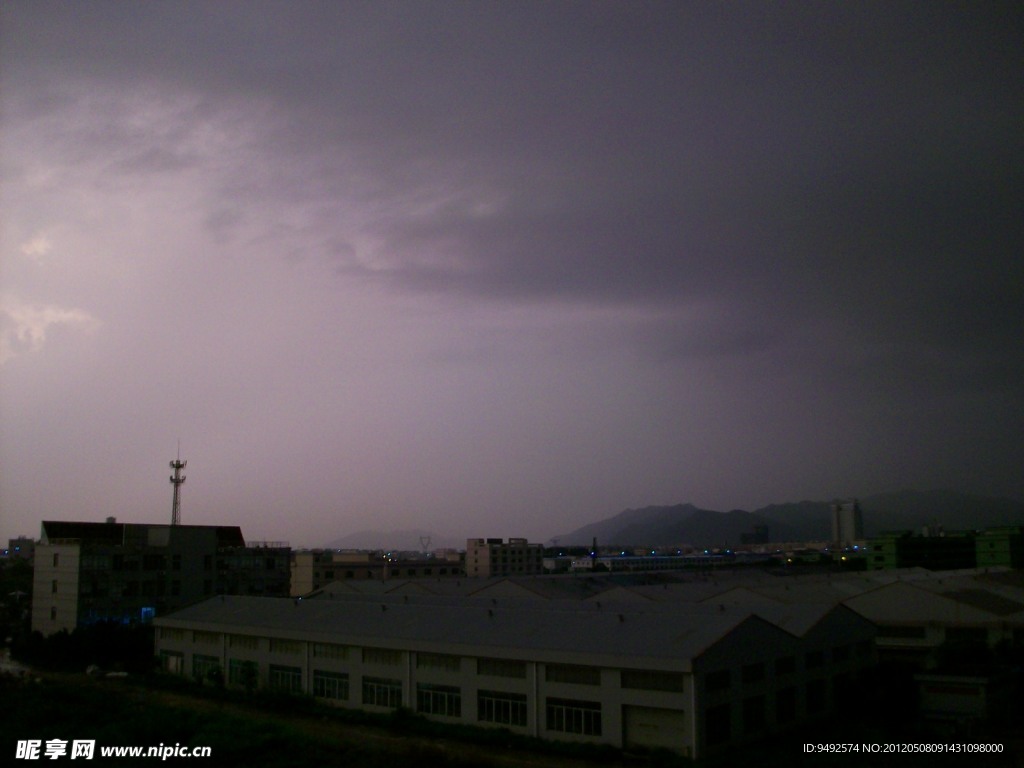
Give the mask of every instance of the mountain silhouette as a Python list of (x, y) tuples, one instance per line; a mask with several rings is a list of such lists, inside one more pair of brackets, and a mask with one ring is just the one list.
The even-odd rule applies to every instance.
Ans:
[[(624, 547), (701, 548), (727, 548), (740, 544), (743, 535), (753, 533), (756, 526), (768, 526), (770, 542), (827, 541), (831, 535), (830, 501), (801, 501), (770, 505), (753, 511), (735, 510), (721, 512), (684, 504), (627, 509), (613, 516), (557, 536), (559, 543), (565, 545), (590, 545), (595, 537), (599, 544)], [(886, 530), (911, 530), (919, 533), (924, 526), (941, 527), (946, 531), (973, 530), (1009, 525), (1024, 525), (1024, 502), (944, 490), (921, 491), (906, 490), (859, 498), (867, 538)]]

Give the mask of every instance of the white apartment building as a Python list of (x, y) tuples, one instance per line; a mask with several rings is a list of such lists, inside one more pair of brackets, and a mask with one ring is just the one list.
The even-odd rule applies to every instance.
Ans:
[(543, 544), (531, 544), (524, 538), (509, 538), (507, 542), (500, 538), (476, 538), (467, 540), (466, 553), (466, 574), (470, 577), (482, 577), (534, 575), (543, 573)]

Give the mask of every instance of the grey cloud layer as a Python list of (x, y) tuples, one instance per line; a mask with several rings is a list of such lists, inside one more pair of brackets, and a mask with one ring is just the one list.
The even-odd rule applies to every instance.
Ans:
[[(798, 442), (830, 412), (839, 427), (866, 420), (910, 457), (918, 434), (981, 443), (994, 467), (1021, 457), (1011, 435), (1023, 427), (1024, 241), (1024, 45), (1019, 7), (997, 3), (978, 8), (915, 4), (405, 3), (13, 3), (0, 18), (4, 123), (46, 127), (44, 150), (70, 170), (87, 168), (101, 187), (186, 189), (215, 248), (200, 258), (243, 262), (247, 253), (274, 254), (285, 263), (327, 263), (338, 283), (472, 314), (531, 306), (581, 347), (608, 345), (638, 361), (638, 377), (679, 376), (680, 366), (695, 365), (736, 407), (723, 408), (716, 451), (759, 422), (748, 401), (793, 419), (764, 418), (765, 440)], [(462, 349), (439, 343), (438, 359), (476, 359), (492, 338), (483, 330)], [(591, 337), (564, 328), (566, 315), (602, 312)], [(859, 445), (843, 459), (864, 464), (879, 447)], [(664, 410), (687, 408), (682, 388), (665, 398)], [(791, 408), (791, 397), (819, 404), (805, 416)], [(1003, 492), (1024, 493), (1019, 480), (1003, 479)], [(492, 357), (510, 349), (499, 331)], [(13, 171), (20, 160), (13, 151), (3, 162)]]

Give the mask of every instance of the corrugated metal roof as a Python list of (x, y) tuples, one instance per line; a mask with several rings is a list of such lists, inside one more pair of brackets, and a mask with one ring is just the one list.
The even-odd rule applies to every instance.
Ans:
[(652, 659), (670, 669), (688, 670), (691, 660), (728, 635), (736, 627), (756, 615), (784, 631), (797, 635), (820, 622), (832, 609), (828, 606), (785, 606), (783, 610), (744, 609), (702, 605), (672, 606), (644, 604), (641, 609), (598, 607), (592, 602), (407, 597), (400, 598), (356, 596), (309, 600), (227, 596), (214, 598), (155, 621), (158, 626), (177, 626), (221, 632), (256, 633), (344, 644), (491, 655), (501, 657), (573, 662), (586, 658), (589, 663), (649, 667)]

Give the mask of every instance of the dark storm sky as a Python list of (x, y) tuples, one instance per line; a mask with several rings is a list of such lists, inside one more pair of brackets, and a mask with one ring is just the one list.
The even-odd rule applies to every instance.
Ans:
[(456, 536), (526, 535), (538, 541), (628, 507), (683, 502), (720, 509), (934, 486), (1024, 498), (1024, 205), (1024, 28), (1019, 4), (870, 3), (14, 2), (0, 10), (0, 378), (0, 533), (36, 535), (42, 518), (161, 522), (171, 516), (167, 463), (180, 445), (188, 461), (183, 521), (242, 525), (247, 537), (317, 544), (363, 528), (423, 528)]

